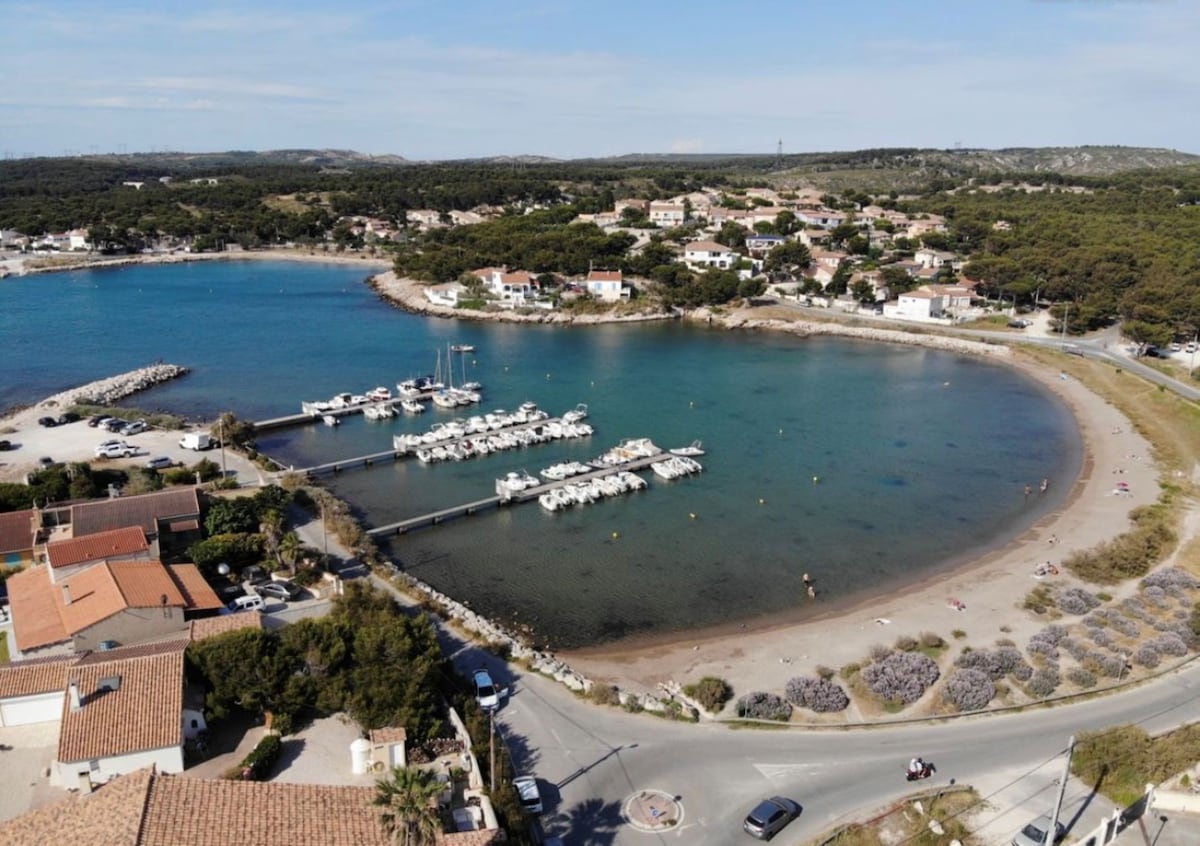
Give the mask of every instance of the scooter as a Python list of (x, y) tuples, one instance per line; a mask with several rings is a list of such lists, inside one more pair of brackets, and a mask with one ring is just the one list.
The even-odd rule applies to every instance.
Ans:
[(923, 761), (921, 769), (918, 771), (911, 770), (906, 768), (906, 779), (909, 781), (915, 781), (922, 780), (931, 776), (937, 770), (932, 763)]

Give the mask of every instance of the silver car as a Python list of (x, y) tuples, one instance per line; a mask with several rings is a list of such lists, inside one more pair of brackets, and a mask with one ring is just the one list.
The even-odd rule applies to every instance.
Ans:
[(776, 796), (762, 800), (750, 813), (746, 818), (743, 825), (744, 831), (759, 840), (769, 840), (802, 812), (799, 804), (788, 798)]
[(1056, 822), (1056, 834), (1052, 842), (1048, 838), (1051, 820), (1049, 815), (1041, 815), (1023, 828), (1011, 841), (1012, 846), (1052, 846), (1065, 836), (1065, 828), (1061, 822)]

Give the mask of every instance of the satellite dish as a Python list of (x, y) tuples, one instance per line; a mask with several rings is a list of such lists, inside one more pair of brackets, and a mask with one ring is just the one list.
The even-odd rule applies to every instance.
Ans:
[(226, 563), (220, 563), (217, 567), (217, 571), (219, 575), (225, 576), (229, 575), (230, 571), (230, 566)]

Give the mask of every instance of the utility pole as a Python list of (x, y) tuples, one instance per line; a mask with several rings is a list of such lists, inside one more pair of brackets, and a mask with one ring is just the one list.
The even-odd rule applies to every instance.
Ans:
[(1062, 319), (1062, 323), (1061, 334), (1062, 342), (1065, 346), (1066, 339), (1066, 335), (1069, 312), (1069, 303), (1064, 305), (1064, 311)]
[(1068, 781), (1070, 777), (1070, 766), (1076, 737), (1071, 736), (1068, 744), (1066, 764), (1065, 769), (1060, 781), (1059, 790), (1051, 817), (1045, 846), (1053, 846), (1056, 842), (1056, 835), (1059, 817)]
[(219, 415), (218, 422), (218, 429), (221, 448), (222, 468), (222, 480), (227, 479), (226, 458), (223, 430), (223, 417)]

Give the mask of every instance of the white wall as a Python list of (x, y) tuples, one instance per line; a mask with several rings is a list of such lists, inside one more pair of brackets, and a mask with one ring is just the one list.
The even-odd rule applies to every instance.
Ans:
[(63, 706), (64, 694), (61, 690), (56, 692), (9, 698), (0, 703), (0, 726), (11, 726), (60, 721)]
[(77, 786), (80, 773), (89, 773), (93, 785), (102, 784), (119, 775), (127, 774), (148, 766), (154, 765), (160, 773), (181, 773), (184, 769), (183, 752), (182, 745), (158, 749), (132, 753), (100, 759), (98, 771), (91, 771), (89, 761), (67, 762), (55, 761), (52, 771), (52, 783), (64, 788), (71, 788)]

